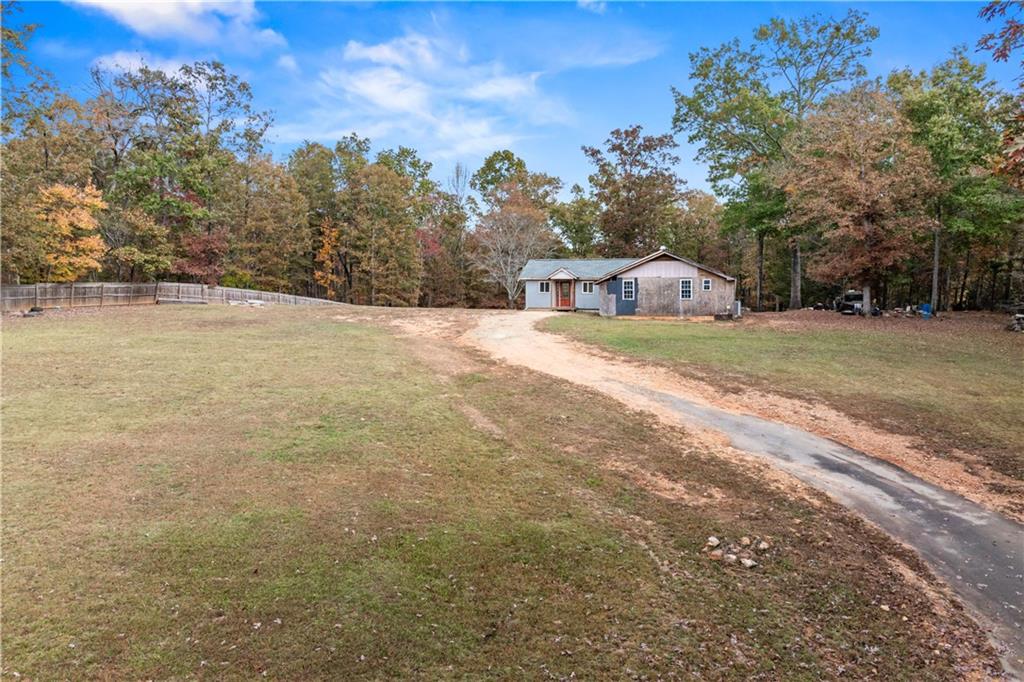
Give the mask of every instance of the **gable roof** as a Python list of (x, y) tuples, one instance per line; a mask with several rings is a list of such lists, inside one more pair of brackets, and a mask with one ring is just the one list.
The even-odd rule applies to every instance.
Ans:
[(735, 281), (735, 278), (719, 271), (689, 259), (674, 254), (662, 248), (647, 256), (637, 259), (631, 260), (627, 263), (615, 269), (604, 274), (598, 279), (598, 283), (605, 281), (619, 274), (627, 271), (652, 260), (662, 257), (668, 257), (692, 266), (723, 278), (729, 281)]
[(639, 258), (579, 259), (532, 259), (527, 262), (519, 276), (518, 280), (546, 280), (559, 271), (566, 271), (579, 280), (602, 282), (642, 264), (660, 257), (669, 257), (733, 282), (735, 278), (717, 270), (683, 257), (674, 254), (663, 248), (646, 256)]
[(596, 280), (611, 271), (635, 262), (636, 259), (625, 258), (617, 259), (531, 259), (524, 267), (519, 276), (518, 280), (547, 280), (549, 276), (562, 269), (567, 270), (581, 280)]

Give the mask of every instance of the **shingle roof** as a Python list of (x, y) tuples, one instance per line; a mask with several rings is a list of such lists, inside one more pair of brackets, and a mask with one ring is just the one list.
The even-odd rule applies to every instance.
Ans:
[(598, 279), (607, 273), (626, 266), (638, 259), (631, 258), (620, 258), (616, 259), (532, 259), (527, 262), (519, 276), (519, 280), (543, 280), (560, 268), (565, 268), (582, 280)]

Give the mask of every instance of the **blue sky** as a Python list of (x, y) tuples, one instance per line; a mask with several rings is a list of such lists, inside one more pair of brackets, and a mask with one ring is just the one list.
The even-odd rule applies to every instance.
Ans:
[[(88, 68), (94, 64), (132, 65), (144, 60), (149, 66), (171, 69), (184, 62), (216, 58), (252, 84), (257, 106), (275, 112), (271, 149), (279, 160), (306, 138), (328, 144), (351, 131), (372, 138), (375, 148), (410, 145), (435, 164), (434, 175), (442, 180), (458, 160), (474, 170), (490, 151), (508, 147), (524, 158), (531, 169), (560, 176), (568, 185), (585, 182), (590, 168), (579, 146), (601, 144), (611, 129), (639, 123), (652, 133), (668, 132), (674, 110), (670, 86), (687, 90), (688, 54), (699, 47), (750, 36), (755, 27), (774, 16), (795, 17), (816, 12), (841, 16), (850, 6), (865, 11), (881, 32), (867, 65), (871, 75), (883, 75), (897, 67), (930, 68), (959, 44), (973, 46), (988, 26), (976, 16), (981, 3), (599, 3), (408, 3), (246, 2), (134, 3), (121, 0), (85, 0), (64, 3), (29, 2), (17, 20), (42, 24), (30, 48), (30, 59), (52, 72), (73, 96), (88, 97)], [(705, 169), (691, 160), (695, 150), (682, 139), (680, 172), (694, 188), (706, 188)], [(1017, 69), (1009, 64), (991, 65), (991, 76), (1010, 88)]]

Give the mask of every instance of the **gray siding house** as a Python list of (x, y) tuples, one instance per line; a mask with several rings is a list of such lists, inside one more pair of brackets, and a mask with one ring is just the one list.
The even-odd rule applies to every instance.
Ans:
[(716, 270), (671, 253), (663, 248), (645, 257), (633, 259), (532, 259), (525, 265), (519, 277), (524, 283), (526, 309), (578, 310), (596, 311), (605, 316), (632, 315), (655, 316), (694, 316), (729, 312), (735, 297), (735, 278)]

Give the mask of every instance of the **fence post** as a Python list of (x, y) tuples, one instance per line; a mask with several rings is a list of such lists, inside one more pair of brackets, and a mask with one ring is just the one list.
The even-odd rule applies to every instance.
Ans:
[(70, 286), (69, 308), (73, 308), (74, 304), (75, 283), (73, 281)]
[(35, 307), (39, 307), (40, 300), (39, 293), (39, 284), (38, 281), (35, 285), (34, 289), (35, 299)]
[(103, 307), (104, 303), (105, 287), (105, 282), (102, 282), (101, 285), (100, 307)]

